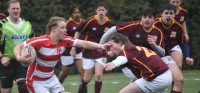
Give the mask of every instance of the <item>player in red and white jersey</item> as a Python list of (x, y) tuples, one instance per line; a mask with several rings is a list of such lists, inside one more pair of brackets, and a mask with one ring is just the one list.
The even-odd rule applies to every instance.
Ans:
[(105, 69), (107, 71), (109, 71), (115, 68), (123, 65), (124, 66), (128, 67), (134, 75), (138, 78), (136, 81), (132, 82), (128, 85), (121, 89), (119, 93), (165, 93), (168, 87), (172, 81), (172, 76), (171, 72), (168, 67), (157, 54), (149, 49), (140, 46), (136, 46), (133, 44), (131, 44), (129, 40), (125, 35), (117, 33), (118, 34), (113, 34), (108, 40), (108, 41), (111, 45), (108, 52), (110, 52), (109, 55), (110, 56), (117, 56), (117, 58), (113, 60), (113, 61), (106, 64)]
[[(60, 82), (60, 83), (64, 83), (63, 82), (70, 72), (71, 68), (73, 65), (74, 64), (75, 64), (78, 72), (79, 72), (80, 76), (80, 80), (82, 80), (83, 74), (82, 57), (82, 48), (78, 48), (76, 49), (76, 53), (74, 53), (70, 54), (71, 48), (73, 47), (68, 47), (65, 51), (61, 57), (62, 70), (61, 70), (59, 75), (58, 78)], [(66, 32), (69, 36), (73, 37), (76, 31), (76, 30), (81, 23), (85, 21), (81, 17), (83, 13), (83, 10), (81, 6), (77, 4), (75, 4), (71, 6), (69, 10), (69, 14), (72, 16), (66, 21), (67, 27), (66, 26), (67, 32)]]
[[(64, 91), (64, 87), (62, 85), (58, 80), (58, 79), (54, 74), (54, 69), (57, 62), (58, 62), (66, 48), (71, 46), (87, 48), (88, 49), (105, 49), (105, 46), (95, 43), (89, 41), (85, 41), (71, 38), (72, 37), (66, 36), (66, 26), (65, 19), (61, 17), (52, 17), (46, 27), (46, 35), (38, 37), (32, 38), (18, 45), (14, 48), (14, 52), (16, 57), (18, 61), (23, 63), (26, 64), (30, 64), (28, 68), (26, 80), (27, 80), (26, 83), (28, 88), (31, 93), (60, 93)], [(22, 48), (22, 47), (27, 46), (34, 47), (36, 51), (37, 55), (36, 59), (34, 60), (30, 55), (30, 54), (22, 56), (20, 56), (20, 52)], [(33, 62), (32, 64), (29, 63)]]
[[(102, 53), (97, 51), (98, 50), (90, 50), (84, 49), (83, 54), (83, 62), (84, 76), (81, 85), (80, 85), (78, 93), (87, 93), (87, 84), (91, 81), (93, 74), (93, 70), (95, 67), (95, 86), (94, 93), (100, 93), (102, 85), (102, 81), (103, 76), (104, 66), (106, 62), (106, 53)], [(74, 37), (75, 38), (79, 38), (79, 36), (85, 34), (86, 36), (84, 40), (99, 43), (100, 39), (105, 32), (106, 32), (108, 28), (110, 28), (113, 24), (110, 19), (106, 16), (108, 10), (107, 6), (103, 3), (98, 3), (96, 10), (97, 15), (95, 15), (86, 19), (86, 21), (81, 24), (80, 24)]]

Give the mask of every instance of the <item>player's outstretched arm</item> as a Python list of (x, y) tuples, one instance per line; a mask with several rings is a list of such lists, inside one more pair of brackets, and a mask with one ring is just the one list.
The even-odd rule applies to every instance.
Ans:
[(81, 47), (87, 49), (101, 49), (105, 50), (106, 48), (107, 47), (111, 45), (108, 43), (104, 44), (104, 45), (93, 42), (90, 41), (78, 40), (76, 45), (77, 47)]
[(117, 33), (116, 26), (111, 27), (108, 31), (105, 32), (101, 38), (100, 42), (98, 43), (102, 44), (106, 43), (106, 41), (109, 37), (115, 33)]

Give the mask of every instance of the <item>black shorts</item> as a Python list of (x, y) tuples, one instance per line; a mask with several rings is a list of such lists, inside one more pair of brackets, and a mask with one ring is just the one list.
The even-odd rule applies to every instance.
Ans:
[(20, 78), (26, 78), (27, 68), (28, 67), (24, 67), (20, 64), (21, 63), (16, 60), (11, 59), (10, 63), (7, 67), (3, 66), (1, 69), (1, 82), (2, 88), (12, 88), (13, 84), (14, 79), (15, 81)]

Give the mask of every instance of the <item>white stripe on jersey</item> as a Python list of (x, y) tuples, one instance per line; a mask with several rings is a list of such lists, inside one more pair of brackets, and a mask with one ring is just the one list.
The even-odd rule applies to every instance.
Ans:
[(42, 65), (40, 66), (51, 67), (55, 67), (55, 66), (59, 60), (50, 61), (46, 61), (39, 58), (36, 58), (37, 64)]
[(38, 70), (34, 70), (33, 76), (34, 75), (41, 78), (46, 78), (50, 77), (54, 74), (54, 70), (51, 72), (42, 72)]
[[(60, 46), (60, 48), (54, 47), (56, 48), (51, 48), (41, 47), (38, 51), (39, 53), (46, 56), (50, 56), (59, 55), (65, 51), (65, 50), (64, 46)], [(60, 49), (59, 51), (58, 53), (58, 49)]]

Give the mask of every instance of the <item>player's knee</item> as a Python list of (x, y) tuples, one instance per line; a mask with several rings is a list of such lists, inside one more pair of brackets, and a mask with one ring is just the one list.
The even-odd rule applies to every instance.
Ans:
[(180, 76), (178, 76), (174, 78), (174, 82), (177, 83), (183, 84), (184, 78), (181, 74)]
[(27, 88), (25, 82), (27, 81), (25, 80), (20, 80), (16, 82), (18, 86), (19, 89)]

